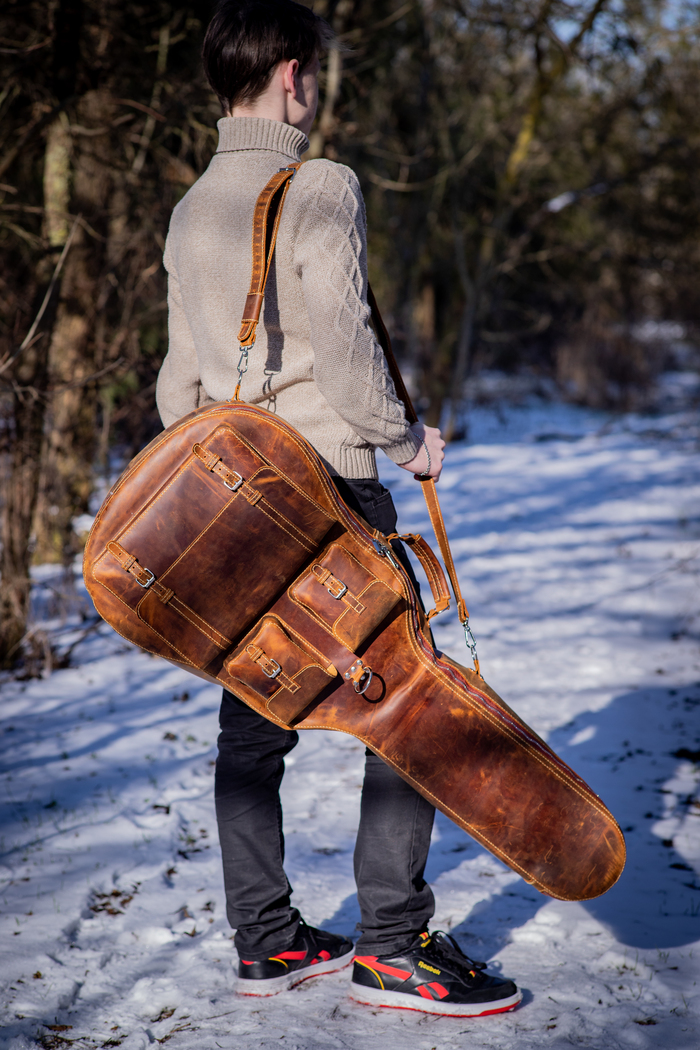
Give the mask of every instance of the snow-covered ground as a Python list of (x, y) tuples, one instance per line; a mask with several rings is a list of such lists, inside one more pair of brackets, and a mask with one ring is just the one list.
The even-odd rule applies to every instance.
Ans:
[[(212, 796), (218, 689), (128, 646), (105, 625), (94, 625), (79, 581), (72, 605), (54, 566), (37, 570), (36, 612), (60, 653), (76, 642), (70, 666), (42, 679), (2, 679), (3, 819), (1, 844), (1, 1047), (120, 1047), (130, 1050), (168, 1041), (172, 1049), (429, 1050), (564, 1047), (697, 1049), (700, 1045), (700, 738), (700, 462), (697, 427), (691, 415), (613, 418), (559, 405), (535, 405), (507, 410), (475, 409), (469, 444), (451, 447), (440, 490), (486, 678), (603, 797), (627, 831), (629, 862), (619, 884), (602, 898), (586, 904), (556, 902), (540, 895), (438, 814), (428, 874), (438, 900), (434, 926), (452, 930), (466, 951), (516, 980), (525, 992), (522, 1006), (512, 1014), (471, 1021), (365, 1008), (347, 999), (349, 971), (307, 982), (291, 992), (265, 1000), (236, 997), (232, 975), (235, 955), (225, 914)], [(309, 922), (352, 935), (358, 916), (352, 873), (352, 847), (358, 816), (364, 750), (351, 737), (307, 732), (290, 758), (283, 791), (289, 872), (298, 905)], [(404, 529), (431, 534), (417, 484), (386, 461), (381, 470), (395, 497)], [(438, 619), (437, 644), (466, 663), (460, 627), (451, 612)]]

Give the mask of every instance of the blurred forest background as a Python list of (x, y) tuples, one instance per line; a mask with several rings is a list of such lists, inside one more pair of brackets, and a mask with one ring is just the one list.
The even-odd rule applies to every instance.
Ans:
[[(450, 438), (464, 434), (464, 382), (486, 369), (535, 374), (563, 397), (601, 408), (638, 408), (667, 360), (667, 343), (653, 335), (672, 321), (695, 341), (700, 327), (700, 12), (698, 0), (306, 0), (330, 22), (345, 47), (324, 58), (320, 112), (308, 155), (342, 161), (357, 170), (367, 199), (372, 279), (426, 422), (441, 420)], [(154, 402), (155, 377), (167, 347), (165, 277), (161, 257), (171, 209), (206, 167), (216, 146), (219, 108), (201, 73), (199, 51), (213, 4), (199, 0), (1, 0), (0, 5), (0, 465), (3, 507), (0, 600), (0, 666), (8, 666), (38, 643), (26, 629), (31, 562), (60, 561), (68, 572), (83, 540), (73, 527), (114, 456), (130, 457), (161, 429)]]

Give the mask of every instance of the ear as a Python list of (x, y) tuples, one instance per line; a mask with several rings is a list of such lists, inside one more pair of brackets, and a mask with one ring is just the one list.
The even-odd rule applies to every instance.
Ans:
[(294, 59), (284, 65), (283, 70), (283, 85), (286, 92), (293, 98), (297, 98), (299, 64), (298, 60)]

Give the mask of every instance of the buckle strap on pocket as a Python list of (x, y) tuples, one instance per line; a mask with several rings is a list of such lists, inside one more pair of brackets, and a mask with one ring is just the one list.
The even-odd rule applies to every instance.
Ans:
[(117, 541), (110, 541), (107, 545), (107, 549), (116, 559), (124, 570), (132, 575), (142, 588), (146, 589), (149, 588), (156, 582), (155, 574), (149, 569), (139, 564), (135, 556), (126, 551)]
[(192, 451), (208, 470), (221, 478), (225, 486), (233, 492), (240, 490), (242, 495), (253, 505), (261, 499), (262, 493), (246, 484), (245, 480), (238, 472), (227, 467), (220, 456), (208, 450), (199, 444), (195, 442)]
[(352, 609), (355, 613), (360, 614), (365, 611), (365, 606), (350, 592), (346, 584), (334, 575), (329, 569), (316, 563), (311, 569), (318, 582), (325, 586), (331, 596), (337, 600), (341, 600)]
[[(131, 554), (116, 541), (110, 541), (107, 545), (107, 550), (117, 559), (124, 570), (131, 574), (143, 589), (152, 591), (165, 606), (175, 597), (174, 590), (162, 584), (151, 570), (140, 565), (135, 556)], [(225, 641), (230, 644), (226, 638)]]
[(267, 656), (263, 650), (254, 644), (250, 644), (246, 646), (246, 652), (249, 656), (261, 669), (266, 676), (277, 681), (292, 694), (298, 691), (299, 686), (286, 675), (277, 661)]

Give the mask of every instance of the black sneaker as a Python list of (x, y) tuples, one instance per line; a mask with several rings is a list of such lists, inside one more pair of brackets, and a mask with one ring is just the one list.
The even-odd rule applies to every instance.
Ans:
[(239, 962), (237, 991), (243, 995), (269, 996), (291, 988), (307, 979), (321, 974), (332, 973), (348, 965), (352, 961), (354, 948), (353, 943), (345, 938), (308, 926), (302, 920), (293, 944), (288, 948), (262, 961), (250, 961), (241, 958)]
[(479, 1016), (510, 1011), (520, 1002), (522, 995), (513, 982), (484, 974), (486, 964), (476, 962), (466, 957), (452, 937), (440, 931), (430, 935), (425, 931), (405, 952), (392, 956), (356, 956), (350, 995), (356, 1001), (374, 1006), (400, 1008), (451, 1016)]

